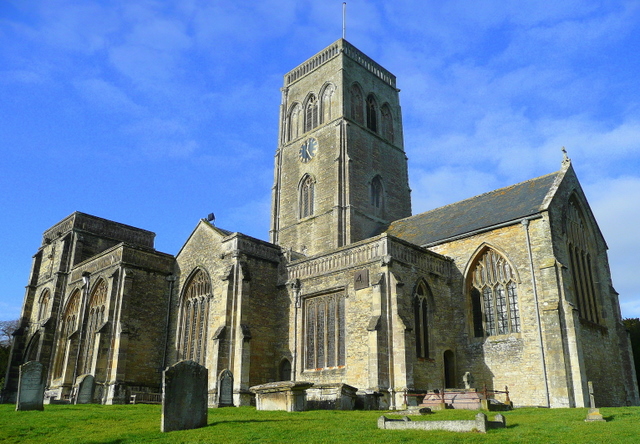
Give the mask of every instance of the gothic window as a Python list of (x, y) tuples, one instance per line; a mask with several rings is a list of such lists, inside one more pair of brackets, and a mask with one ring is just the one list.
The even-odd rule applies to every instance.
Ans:
[(104, 322), (105, 310), (108, 292), (108, 287), (107, 282), (101, 279), (95, 287), (91, 294), (88, 308), (87, 327), (84, 346), (85, 350), (83, 359), (82, 373), (86, 374), (91, 373), (92, 369), (93, 360), (95, 353), (97, 332)]
[(299, 212), (299, 218), (305, 218), (314, 215), (314, 194), (315, 182), (310, 175), (307, 175), (302, 178), (300, 185)]
[(383, 203), (384, 191), (381, 177), (379, 176), (374, 177), (371, 183), (370, 203), (374, 208), (379, 209), (383, 209)]
[(64, 367), (66, 360), (66, 356), (70, 340), (69, 336), (77, 329), (77, 323), (80, 295), (80, 290), (75, 290), (70, 297), (68, 301), (63, 315), (61, 324), (58, 333), (58, 337), (56, 351), (56, 356), (54, 364), (54, 377), (57, 378), (63, 376)]
[(46, 319), (49, 312), (50, 293), (48, 289), (45, 289), (41, 294), (39, 301), (38, 314), (38, 321), (42, 321)]
[(428, 287), (424, 282), (420, 282), (416, 288), (413, 300), (414, 310), (416, 349), (416, 356), (419, 358), (429, 358), (429, 307), (430, 291)]
[(586, 224), (581, 210), (576, 198), (574, 197), (568, 202), (566, 226), (569, 257), (569, 267), (571, 272), (576, 302), (579, 312), (580, 317), (595, 323), (599, 323), (600, 319), (596, 295), (596, 288), (593, 274), (592, 253), (591, 243), (589, 241), (589, 230)]
[(315, 96), (311, 95), (308, 100), (305, 109), (305, 133), (313, 129), (318, 126), (318, 104), (317, 100)]
[(287, 141), (295, 140), (301, 134), (300, 128), (301, 106), (296, 103), (289, 112), (287, 126)]
[(375, 99), (372, 95), (368, 95), (366, 103), (366, 122), (367, 128), (377, 133), (377, 107)]
[(333, 116), (332, 110), (334, 99), (335, 94), (335, 89), (332, 85), (328, 85), (324, 90), (322, 94), (321, 107), (321, 119), (320, 123), (325, 123), (331, 121)]
[(471, 273), (471, 301), (473, 313), (474, 333), (476, 337), (497, 335), (520, 332), (520, 318), (518, 304), (516, 277), (511, 267), (504, 257), (492, 249), (488, 249), (482, 255), (473, 268)]
[(305, 368), (310, 370), (317, 369), (333, 368), (345, 365), (345, 297), (343, 292), (329, 295), (313, 297), (305, 300)]
[(205, 365), (207, 346), (207, 336), (209, 312), (209, 305), (211, 297), (211, 284), (208, 274), (203, 270), (199, 269), (193, 274), (185, 288), (183, 295), (182, 306), (182, 327), (179, 342), (179, 359), (187, 359)]
[(350, 116), (352, 120), (360, 124), (364, 124), (363, 111), (363, 96), (361, 90), (358, 85), (354, 84), (351, 88), (350, 93)]
[(388, 105), (384, 104), (381, 108), (381, 128), (382, 136), (387, 140), (393, 144), (394, 139), (393, 118), (391, 111)]

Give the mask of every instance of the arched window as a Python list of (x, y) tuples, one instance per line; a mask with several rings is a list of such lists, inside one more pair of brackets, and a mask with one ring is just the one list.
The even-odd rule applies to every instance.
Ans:
[(299, 212), (299, 217), (303, 218), (311, 216), (314, 214), (314, 196), (315, 180), (309, 175), (307, 175), (301, 180), (300, 185)]
[(471, 272), (471, 299), (473, 312), (474, 332), (476, 337), (497, 335), (520, 332), (520, 319), (518, 302), (516, 277), (511, 267), (504, 257), (492, 249), (487, 249), (477, 261)]
[(569, 267), (571, 272), (576, 304), (578, 308), (580, 317), (595, 323), (600, 323), (600, 318), (596, 294), (596, 288), (593, 274), (592, 251), (588, 227), (576, 197), (574, 195), (569, 202), (567, 210), (566, 228), (569, 257)]
[(360, 124), (363, 124), (363, 114), (363, 96), (360, 88), (357, 84), (353, 84), (350, 90), (350, 116), (352, 120)]
[(318, 103), (316, 97), (312, 94), (308, 99), (305, 110), (305, 132), (309, 131), (318, 126)]
[(317, 369), (315, 370), (345, 366), (345, 293), (336, 293), (306, 299), (304, 304), (305, 316), (305, 369)]
[(300, 104), (296, 103), (291, 109), (288, 115), (287, 124), (287, 141), (293, 140), (300, 136), (301, 132), (300, 119), (301, 121), (301, 108)]
[(378, 209), (382, 209), (383, 205), (384, 191), (381, 177), (376, 175), (371, 182), (370, 203), (374, 208)]
[(205, 366), (206, 359), (208, 322), (209, 314), (209, 305), (211, 297), (211, 283), (208, 275), (203, 269), (198, 269), (189, 280), (183, 293), (182, 304), (182, 318), (181, 325), (182, 327), (179, 342), (179, 358), (191, 360)]
[(46, 319), (49, 313), (50, 291), (46, 288), (41, 294), (39, 301), (38, 316), (38, 321), (42, 321)]
[(335, 99), (335, 89), (333, 85), (327, 85), (322, 94), (320, 116), (321, 118), (320, 123), (325, 123), (331, 121), (333, 116), (333, 110), (332, 110)]
[(384, 104), (381, 108), (381, 126), (382, 136), (387, 140), (393, 144), (394, 138), (393, 117), (390, 109), (388, 104)]
[(416, 356), (419, 358), (429, 358), (429, 299), (432, 299), (429, 287), (427, 286), (425, 282), (420, 282), (417, 286), (413, 298), (414, 314), (415, 328), (416, 350)]
[(88, 311), (87, 326), (84, 347), (82, 373), (87, 374), (92, 372), (93, 364), (93, 360), (97, 346), (96, 341), (97, 332), (104, 323), (105, 309), (108, 292), (108, 286), (106, 281), (101, 279), (96, 285), (91, 293)]
[(66, 356), (70, 339), (68, 338), (77, 328), (77, 322), (80, 297), (80, 290), (75, 290), (69, 298), (63, 315), (61, 324), (58, 333), (58, 337), (56, 349), (56, 356), (54, 364), (54, 377), (58, 378), (62, 376), (65, 368)]
[(367, 128), (377, 133), (377, 105), (375, 99), (372, 94), (367, 97), (366, 110), (366, 122)]

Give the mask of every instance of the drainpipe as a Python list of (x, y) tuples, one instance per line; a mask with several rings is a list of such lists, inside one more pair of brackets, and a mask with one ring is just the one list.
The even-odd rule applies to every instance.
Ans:
[(383, 265), (386, 265), (385, 276), (386, 283), (385, 294), (386, 303), (387, 337), (388, 344), (389, 382), (390, 406), (389, 405), (390, 410), (396, 410), (395, 393), (395, 381), (394, 366), (393, 343), (393, 323), (392, 304), (391, 273), (389, 269), (391, 263), (391, 256), (386, 256), (383, 260)]
[(531, 276), (531, 282), (533, 290), (535, 309), (538, 331), (538, 339), (541, 356), (541, 364), (544, 381), (545, 389), (546, 407), (550, 407), (549, 387), (547, 374), (545, 353), (543, 343), (542, 330), (538, 295), (534, 267), (531, 243), (529, 229), (530, 220), (525, 218), (521, 222), (525, 231), (527, 246)]
[(296, 381), (297, 370), (298, 354), (298, 342), (299, 338), (298, 329), (298, 323), (299, 313), (301, 305), (300, 288), (300, 282), (297, 278), (291, 285), (294, 293), (294, 340), (292, 358), (292, 365), (291, 380)]

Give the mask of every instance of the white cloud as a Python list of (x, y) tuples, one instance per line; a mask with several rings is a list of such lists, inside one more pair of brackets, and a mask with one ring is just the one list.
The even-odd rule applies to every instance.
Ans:
[(638, 230), (638, 221), (640, 221), (640, 176), (632, 177), (628, 176), (614, 179), (604, 179), (584, 186), (592, 208), (609, 247), (609, 258), (612, 270), (613, 285), (619, 293), (624, 317), (640, 317), (640, 288), (638, 284), (638, 271), (640, 267), (640, 230)]

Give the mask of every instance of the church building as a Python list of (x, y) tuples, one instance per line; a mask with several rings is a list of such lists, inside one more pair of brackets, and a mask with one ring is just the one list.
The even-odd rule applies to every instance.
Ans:
[(181, 360), (191, 360), (208, 367), (210, 406), (240, 406), (255, 403), (251, 386), (278, 381), (304, 381), (319, 385), (346, 384), (355, 388), (361, 401), (375, 399), (378, 408), (400, 409), (406, 396), (436, 389), (463, 387), (463, 374), (470, 372), (477, 387), (500, 390), (507, 386), (515, 406), (582, 407), (589, 405), (588, 382), (592, 380), (599, 406), (640, 405), (628, 333), (622, 324), (618, 296), (612, 285), (605, 242), (566, 152), (558, 171), (413, 216), (396, 77), (342, 38), (284, 75), (276, 155), (269, 242), (214, 226), (209, 220), (200, 220), (176, 256), (154, 250), (155, 233), (77, 212), (47, 230), (34, 257), (3, 395), (5, 400), (15, 399), (19, 365), (35, 359), (47, 366), (46, 400), (68, 400), (85, 374), (96, 378), (95, 403), (128, 403), (132, 393), (159, 393), (163, 369)]

